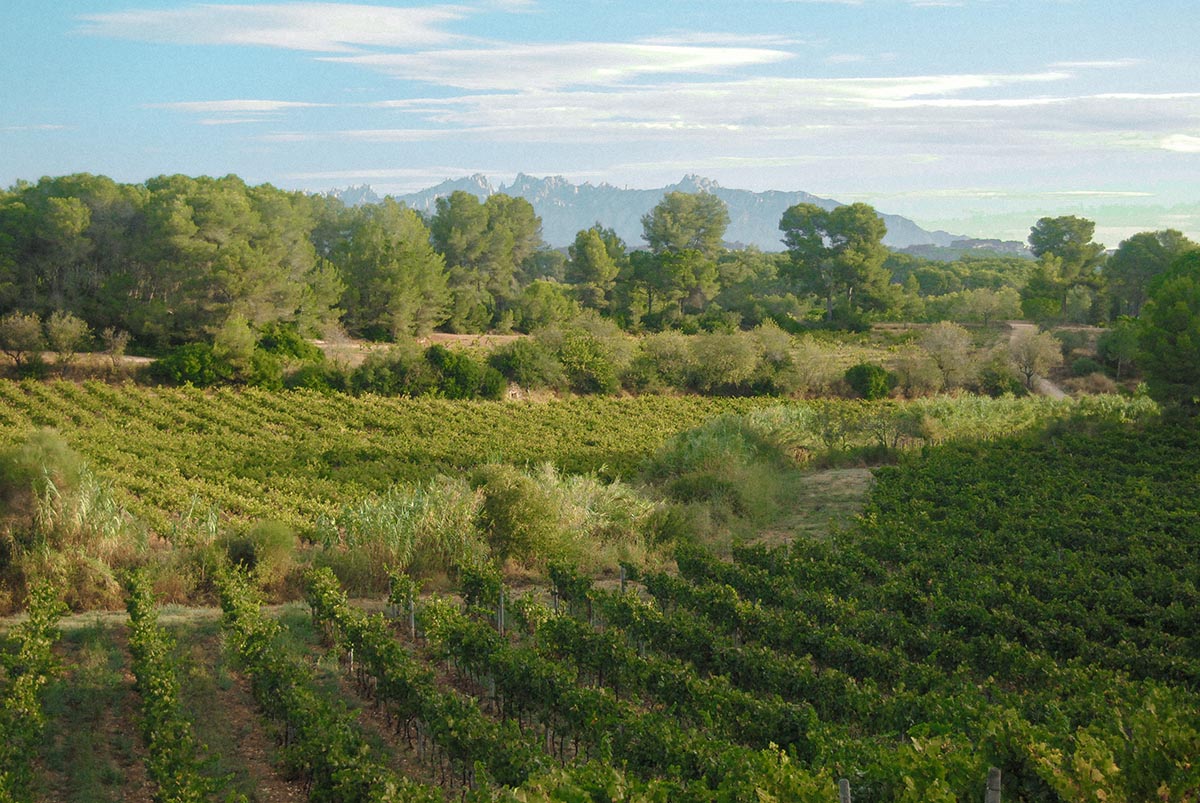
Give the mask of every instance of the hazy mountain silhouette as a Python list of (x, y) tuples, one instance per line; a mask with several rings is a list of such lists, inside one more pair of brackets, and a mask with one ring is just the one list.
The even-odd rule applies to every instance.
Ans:
[[(492, 194), (502, 193), (528, 200), (542, 220), (544, 241), (555, 248), (572, 244), (577, 232), (598, 222), (613, 229), (632, 247), (643, 245), (641, 218), (655, 206), (667, 192), (709, 192), (722, 199), (728, 207), (731, 222), (724, 238), (729, 244), (754, 245), (766, 251), (783, 251), (778, 223), (785, 209), (799, 203), (811, 203), (831, 210), (841, 202), (800, 191), (776, 191), (756, 192), (722, 187), (716, 181), (689, 174), (676, 184), (656, 189), (627, 189), (608, 184), (575, 184), (560, 176), (539, 178), (519, 173), (510, 185), (495, 186), (482, 173), (444, 182), (419, 192), (394, 197), (422, 213), (433, 214), (437, 199), (457, 190), (469, 192), (482, 199)], [(909, 219), (897, 215), (881, 214), (889, 230), (883, 242), (894, 248), (922, 245), (949, 246), (961, 237), (941, 231), (927, 231)], [(333, 192), (349, 204), (377, 202), (380, 198), (366, 186)]]

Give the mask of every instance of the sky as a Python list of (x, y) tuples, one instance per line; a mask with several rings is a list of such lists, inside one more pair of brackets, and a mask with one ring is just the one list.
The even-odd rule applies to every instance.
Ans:
[(687, 0), (384, 2), (186, 2), (182, 0), (0, 0), (0, 184), (85, 171), (135, 183), (161, 174), (239, 175), (249, 182), (314, 191), (369, 183), (378, 193), (402, 194), (477, 172), (503, 183), (520, 173), (643, 188), (664, 186), (692, 172), (738, 189), (803, 191), (910, 217), (923, 226), (977, 236), (1023, 240), (1041, 215), (1077, 214), (1097, 220), (1097, 239), (1111, 247), (1135, 231), (1174, 227), (1200, 240), (1200, 3), (1194, 0), (761, 0), (741, 3)]

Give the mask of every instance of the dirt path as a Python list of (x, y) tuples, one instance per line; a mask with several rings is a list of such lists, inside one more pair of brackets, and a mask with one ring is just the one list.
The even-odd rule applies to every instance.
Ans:
[[(1063, 399), (1068, 398), (1068, 394), (1060, 387), (1046, 378), (1036, 375), (1033, 379), (1034, 390), (1037, 394), (1046, 396), (1055, 399)], [(1016, 338), (1020, 332), (1031, 331), (1036, 332), (1038, 328), (1035, 324), (1017, 321), (1009, 321), (1011, 331), (1010, 342)]]
[(150, 803), (153, 789), (145, 768), (145, 753), (138, 726), (138, 703), (129, 666), (125, 628), (97, 628), (77, 631), (55, 646), (65, 674), (48, 689), (47, 716), (47, 749), (42, 762), (42, 776), (46, 785), (44, 801), (68, 801)]
[(175, 631), (186, 660), (183, 694), (198, 740), (207, 747), (207, 752), (218, 764), (217, 774), (226, 778), (230, 786), (247, 795), (253, 803), (297, 803), (307, 799), (301, 784), (282, 777), (275, 766), (276, 745), (263, 722), (246, 678), (229, 668), (215, 621), (205, 626), (193, 626)]

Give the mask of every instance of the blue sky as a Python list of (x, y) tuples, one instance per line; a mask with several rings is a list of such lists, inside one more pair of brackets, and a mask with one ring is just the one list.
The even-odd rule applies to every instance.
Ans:
[(1098, 220), (1098, 238), (1112, 246), (1134, 231), (1172, 226), (1200, 239), (1200, 4), (1186, 0), (823, 0), (551, 2), (547, 0), (468, 0), (443, 4), (141, 0), (2, 0), (0, 15), (0, 185), (73, 172), (101, 173), (131, 183), (164, 173), (240, 175), (250, 182), (313, 190), (368, 183), (381, 192), (403, 193), (478, 171), (504, 182), (519, 172), (638, 187), (661, 186), (695, 172), (732, 187), (807, 191), (848, 202), (857, 200), (956, 232), (1023, 239), (1038, 215), (1078, 213)]

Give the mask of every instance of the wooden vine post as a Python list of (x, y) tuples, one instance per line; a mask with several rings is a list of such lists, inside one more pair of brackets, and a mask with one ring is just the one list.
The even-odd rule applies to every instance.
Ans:
[(989, 769), (986, 794), (985, 803), (1001, 803), (1001, 769), (993, 767)]

